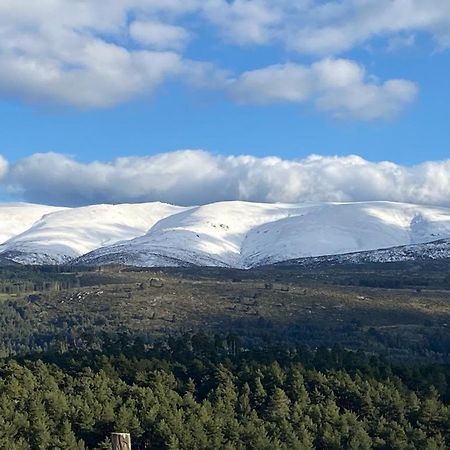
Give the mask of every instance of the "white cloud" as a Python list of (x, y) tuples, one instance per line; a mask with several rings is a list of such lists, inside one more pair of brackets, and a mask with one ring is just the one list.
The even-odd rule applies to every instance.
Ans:
[(28, 100), (52, 102), (85, 108), (96, 107), (108, 107), (127, 100), (139, 94), (144, 95), (150, 94), (166, 77), (179, 75), (183, 70), (183, 62), (178, 54), (167, 52), (130, 52), (115, 45), (93, 39), (86, 42), (78, 57), (74, 56), (71, 62), (59, 61), (51, 58), (39, 57), (35, 59), (6, 56), (0, 59), (0, 91), (8, 95), (14, 94)]
[[(388, 50), (414, 44), (416, 33), (429, 33), (441, 48), (450, 47), (450, 2), (446, 0), (298, 0), (119, 0), (112, 1), (100, 0), (1, 0), (0, 5), (0, 96), (19, 97), (23, 99), (91, 108), (111, 106), (138, 96), (148, 96), (166, 79), (176, 79), (199, 88), (226, 89), (228, 84), (223, 72), (210, 61), (192, 60), (185, 56), (184, 50), (190, 39), (224, 39), (227, 44), (248, 45), (280, 45), (300, 53), (331, 56), (344, 52), (375, 38), (384, 38)], [(360, 70), (353, 73), (354, 85), (340, 90), (339, 94), (348, 95), (348, 99), (340, 99), (335, 96), (336, 89), (325, 88), (323, 94), (318, 83), (310, 80), (312, 71), (320, 71), (320, 62), (307, 67), (296, 65), (281, 65), (235, 75), (239, 80), (234, 89), (239, 97), (258, 98), (261, 94), (256, 88), (258, 83), (266, 87), (272, 84), (269, 77), (273, 76), (274, 86), (260, 103), (268, 102), (271, 96), (276, 101), (312, 101), (319, 109), (350, 117), (376, 118), (394, 115), (412, 100), (415, 90), (411, 83), (402, 80), (379, 83), (368, 80)], [(200, 52), (201, 45), (194, 48), (192, 53)], [(372, 107), (376, 113), (363, 113)]]
[(413, 101), (417, 94), (417, 88), (415, 84), (406, 80), (389, 80), (383, 83), (374, 82), (372, 77), (367, 77), (364, 68), (352, 61), (343, 59), (326, 59), (307, 66), (293, 64), (277, 65), (247, 72), (241, 75), (231, 86), (232, 95), (240, 102), (261, 104), (279, 102), (291, 102), (296, 103), (313, 102), (319, 110), (330, 112), (336, 116), (368, 120), (393, 117)]
[[(133, 22), (130, 29), (127, 22), (129, 15), (156, 14), (162, 9), (178, 14), (188, 10), (177, 1), (168, 2), (163, 6), (162, 2), (146, 0), (122, 0), (113, 2), (80, 0), (75, 2), (71, 0), (39, 0), (31, 3), (24, 0), (5, 0), (0, 3), (0, 96), (16, 96), (32, 101), (43, 101), (80, 107), (108, 107), (137, 96), (151, 94), (157, 86), (170, 77), (183, 78), (186, 70), (192, 78), (192, 66), (199, 65), (195, 73), (200, 73), (203, 65), (185, 58), (178, 52), (161, 51), (165, 49), (177, 49), (184, 37), (182, 28), (161, 23), (157, 17)], [(145, 44), (141, 50), (133, 49), (129, 41), (130, 34)], [(150, 36), (152, 23), (157, 35)]]
[(407, 48), (411, 48), (415, 45), (417, 40), (415, 34), (411, 34), (403, 35), (400, 34), (392, 37), (388, 40), (387, 51), (390, 52), (396, 52)]
[[(431, 34), (439, 45), (447, 45), (445, 36), (450, 25), (450, 2), (443, 0), (339, 0), (327, 2), (313, 1), (297, 16), (292, 17), (290, 24), (283, 30), (282, 35), (285, 42), (289, 47), (302, 53), (321, 54), (336, 54), (350, 49), (375, 37), (388, 37), (407, 32), (423, 32)], [(296, 18), (301, 20), (296, 24)]]
[(203, 12), (226, 38), (240, 44), (265, 44), (269, 42), (281, 42), (290, 49), (303, 53), (318, 55), (333, 55), (349, 50), (375, 37), (390, 38), (406, 33), (422, 32), (431, 35), (440, 47), (450, 47), (450, 2), (443, 0), (334, 0), (327, 1), (317, 0), (298, 0), (294, 2), (290, 0), (269, 1), (265, 0), (238, 0), (232, 1), (210, 0), (205, 2)]
[(6, 159), (1, 155), (0, 156), (0, 180), (5, 176), (8, 170), (9, 166), (9, 165)]
[(218, 28), (221, 35), (225, 37), (228, 41), (240, 44), (265, 44), (271, 41), (277, 29), (284, 17), (284, 11), (274, 6), (275, 2), (271, 2), (264, 0), (236, 0), (232, 1), (216, 0), (206, 0), (203, 4), (201, 10), (204, 17)]
[(173, 49), (177, 50), (181, 49), (186, 45), (190, 38), (190, 34), (182, 27), (151, 21), (134, 21), (130, 26), (129, 32), (132, 38), (143, 45), (158, 49)]
[(95, 162), (84, 164), (64, 155), (55, 153), (35, 154), (11, 164), (1, 183), (3, 190), (13, 198), (40, 203), (63, 205), (79, 205), (105, 202), (110, 203), (152, 201), (161, 201), (189, 205), (236, 199), (254, 201), (281, 202), (385, 200), (450, 206), (450, 160), (438, 162), (428, 162), (410, 167), (388, 162), (372, 163), (357, 156), (337, 157), (327, 157), (314, 155), (302, 160), (283, 160), (277, 157), (259, 158), (251, 156), (221, 156), (202, 151), (184, 150), (147, 157), (130, 157), (120, 158), (108, 163)]

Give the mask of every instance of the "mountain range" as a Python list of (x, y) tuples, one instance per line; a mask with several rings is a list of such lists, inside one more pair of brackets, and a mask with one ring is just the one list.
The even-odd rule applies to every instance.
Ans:
[(426, 259), (450, 258), (450, 208), (388, 202), (273, 204), (230, 201), (192, 207), (182, 207), (157, 202), (136, 204), (96, 205), (74, 208), (55, 207), (22, 203), (0, 205), (0, 264), (65, 264), (98, 265), (120, 264), (145, 267), (180, 266), (207, 266), (247, 268), (289, 261), (303, 262), (323, 260), (334, 262), (381, 262)]

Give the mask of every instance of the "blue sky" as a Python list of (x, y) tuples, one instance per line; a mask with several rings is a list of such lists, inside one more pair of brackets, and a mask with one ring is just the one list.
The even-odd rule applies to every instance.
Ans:
[[(113, 107), (88, 110), (36, 102), (29, 103), (16, 98), (9, 99), (5, 95), (0, 103), (1, 128), (0, 147), (9, 160), (14, 160), (36, 152), (54, 151), (76, 155), (82, 162), (94, 159), (106, 160), (125, 155), (144, 155), (187, 148), (200, 148), (223, 154), (279, 155), (284, 158), (300, 158), (312, 153), (327, 154), (357, 154), (374, 161), (387, 159), (406, 164), (413, 164), (432, 159), (444, 159), (450, 156), (450, 128), (447, 123), (450, 112), (450, 57), (447, 51), (434, 52), (425, 43), (419, 43), (416, 48), (387, 53), (384, 49), (353, 52), (359, 61), (370, 67), (381, 77), (398, 77), (410, 79), (418, 84), (420, 91), (414, 103), (395, 118), (372, 121), (335, 119), (304, 105), (293, 104), (247, 105), (236, 104), (217, 92), (198, 92), (174, 82), (161, 86), (150, 98), (134, 99)], [(231, 51), (227, 48), (221, 48), (230, 67), (259, 68), (266, 60), (271, 63), (277, 60), (273, 49), (269, 49), (270, 57), (259, 49), (255, 58), (251, 49)], [(250, 62), (243, 64), (243, 55), (249, 54)], [(292, 56), (290, 60), (301, 61), (302, 57)]]
[[(124, 0), (119, 2), (58, 0), (52, 3), (36, 0), (32, 8), (26, 0), (4, 0), (0, 6), (0, 154), (3, 160), (1, 197), (63, 203), (65, 198), (51, 199), (46, 195), (29, 197), (32, 190), (47, 192), (51, 186), (25, 186), (23, 181), (32, 165), (34, 171), (38, 154), (57, 155), (61, 164), (77, 164), (84, 170), (94, 161), (113, 166), (117, 158), (141, 157), (136, 164), (158, 155), (185, 149), (201, 149), (214, 158), (252, 154), (259, 162), (272, 155), (288, 163), (306, 160), (312, 153), (327, 158), (357, 155), (371, 165), (387, 160), (407, 171), (432, 161), (447, 161), (450, 157), (450, 82), (450, 3), (445, 0), (349, 0), (335, 1), (301, 0), (294, 4), (286, 0), (170, 0)], [(80, 194), (80, 203), (99, 200), (108, 201), (134, 200), (135, 196), (108, 197), (108, 187), (96, 187), (90, 195)], [(257, 196), (249, 199), (276, 200), (305, 200), (305, 196)], [(446, 165), (442, 178), (450, 184)], [(82, 190), (75, 186), (70, 201)], [(343, 198), (355, 198), (344, 190)], [(402, 201), (406, 194), (394, 198)], [(49, 170), (44, 161), (42, 170)]]

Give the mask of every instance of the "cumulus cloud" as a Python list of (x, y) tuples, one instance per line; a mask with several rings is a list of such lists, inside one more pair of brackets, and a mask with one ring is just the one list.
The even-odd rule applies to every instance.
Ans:
[(450, 160), (438, 162), (427, 162), (414, 166), (404, 166), (389, 162), (370, 162), (357, 156), (329, 157), (315, 155), (299, 160), (284, 160), (277, 157), (258, 158), (251, 156), (223, 156), (197, 150), (182, 150), (148, 157), (123, 157), (107, 163), (99, 162), (81, 163), (68, 156), (55, 153), (35, 154), (11, 164), (0, 183), (4, 192), (11, 198), (46, 204), (74, 206), (98, 203), (108, 203), (160, 201), (184, 205), (202, 204), (224, 200), (241, 200), (267, 202), (360, 201), (383, 200), (440, 205), (450, 207)]
[[(311, 101), (321, 110), (350, 117), (376, 118), (394, 115), (415, 97), (415, 88), (410, 82), (396, 79), (382, 83), (370, 81), (357, 63), (348, 61), (352, 71), (346, 79), (348, 84), (338, 89), (312, 79), (315, 73), (322, 73), (326, 66), (333, 70), (346, 61), (329, 58), (375, 38), (384, 38), (389, 50), (415, 44), (415, 33), (427, 33), (433, 36), (441, 49), (450, 46), (450, 2), (446, 0), (335, 0), (324, 2), (320, 0), (165, 0), (123, 0), (111, 2), (84, 0), (1, 0), (0, 5), (0, 96), (19, 97), (28, 101), (42, 101), (85, 108), (109, 107), (136, 97), (150, 95), (164, 80), (175, 79), (197, 88), (232, 89), (239, 100), (266, 103), (273, 101)], [(202, 58), (194, 59), (186, 57), (185, 47), (194, 39), (223, 40), (227, 43), (248, 46), (277, 44), (298, 52), (324, 56), (323, 60), (306, 67), (293, 64), (273, 66), (230, 76), (223, 75), (232, 69), (224, 71)], [(258, 85), (262, 86), (269, 94), (257, 89)], [(201, 45), (188, 54), (195, 55)]]
[(448, 37), (448, 30), (450, 26), (450, 3), (445, 0), (429, 0), (425, 2), (421, 0), (338, 0), (328, 2), (314, 1), (309, 3), (303, 11), (303, 15), (294, 17), (300, 19), (300, 23), (295, 23), (294, 18), (285, 28), (282, 33), (285, 43), (291, 48), (302, 53), (319, 54), (334, 54), (349, 50), (376, 37), (389, 38), (403, 33), (420, 32), (427, 33), (433, 37), (439, 46), (446, 47), (450, 44)]
[(141, 44), (159, 49), (181, 49), (186, 45), (190, 38), (190, 34), (183, 28), (178, 26), (150, 21), (135, 21), (131, 23), (129, 31), (132, 38), (136, 41)]
[(347, 51), (374, 38), (385, 38), (389, 41), (393, 37), (406, 33), (429, 33), (440, 47), (450, 47), (450, 3), (446, 0), (332, 0), (328, 1), (316, 0), (280, 0), (276, 1), (262, 0), (236, 0), (232, 1), (210, 0), (205, 2), (203, 12), (209, 21), (216, 25), (224, 37), (239, 44), (264, 44), (270, 42), (282, 42), (287, 48), (303, 53), (318, 55), (331, 55)]
[[(140, 95), (149, 95), (164, 81), (169, 78), (184, 79), (187, 71), (189, 80), (205, 66), (201, 63), (193, 70), (197, 63), (186, 58), (177, 50), (187, 35), (181, 27), (164, 23), (158, 19), (158, 13), (162, 10), (179, 14), (190, 10), (189, 0), (184, 7), (177, 1), (164, 2), (141, 0), (127, 0), (115, 2), (102, 2), (62, 0), (29, 2), (25, 0), (5, 0), (0, 3), (0, 95), (21, 97), (27, 100), (63, 104), (85, 108), (111, 106)], [(132, 45), (133, 38), (141, 44), (138, 48)], [(138, 17), (128, 24), (129, 15)], [(145, 13), (145, 20), (138, 19)]]
[(15, 94), (28, 100), (36, 101), (41, 100), (52, 103), (64, 104), (83, 108), (98, 107), (108, 107), (127, 100), (137, 95), (149, 95), (164, 80), (170, 76), (175, 76), (184, 71), (183, 61), (177, 54), (166, 52), (129, 52), (115, 45), (91, 39), (84, 47), (77, 66), (74, 58), (69, 69), (65, 66), (66, 62), (43, 58), (29, 61), (25, 58), (7, 57), (0, 58), (0, 90), (9, 95)]
[(218, 28), (221, 35), (225, 37), (227, 41), (245, 45), (252, 44), (260, 45), (269, 43), (274, 37), (277, 29), (285, 18), (285, 11), (273, 2), (262, 0), (236, 0), (232, 1), (216, 0), (206, 0), (200, 10), (201, 14), (211, 23)]
[(296, 103), (313, 102), (319, 110), (330, 112), (339, 117), (347, 117), (368, 120), (393, 117), (414, 100), (418, 90), (415, 84), (406, 80), (397, 79), (389, 80), (383, 83), (376, 82), (373, 77), (368, 77), (364, 68), (353, 61), (342, 59), (325, 59), (308, 66), (294, 64), (276, 65), (243, 73), (231, 86), (232, 95), (240, 102), (260, 104), (278, 102), (292, 102)]

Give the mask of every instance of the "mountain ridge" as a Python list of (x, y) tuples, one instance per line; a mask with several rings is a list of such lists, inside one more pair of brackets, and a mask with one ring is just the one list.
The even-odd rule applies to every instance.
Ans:
[[(158, 202), (114, 205), (94, 205), (76, 208), (62, 208), (26, 204), (0, 205), (0, 235), (7, 238), (0, 246), (0, 262), (8, 261), (24, 264), (73, 264), (94, 265), (117, 264), (141, 266), (206, 266), (231, 267), (244, 269), (287, 261), (304, 261), (322, 258), (357, 261), (371, 259), (389, 260), (397, 258), (450, 257), (450, 208), (390, 202), (341, 202), (288, 204), (276, 203), (255, 203), (240, 201), (227, 201), (192, 207), (182, 207)], [(21, 221), (21, 213), (24, 217), (22, 227), (16, 227)]]

